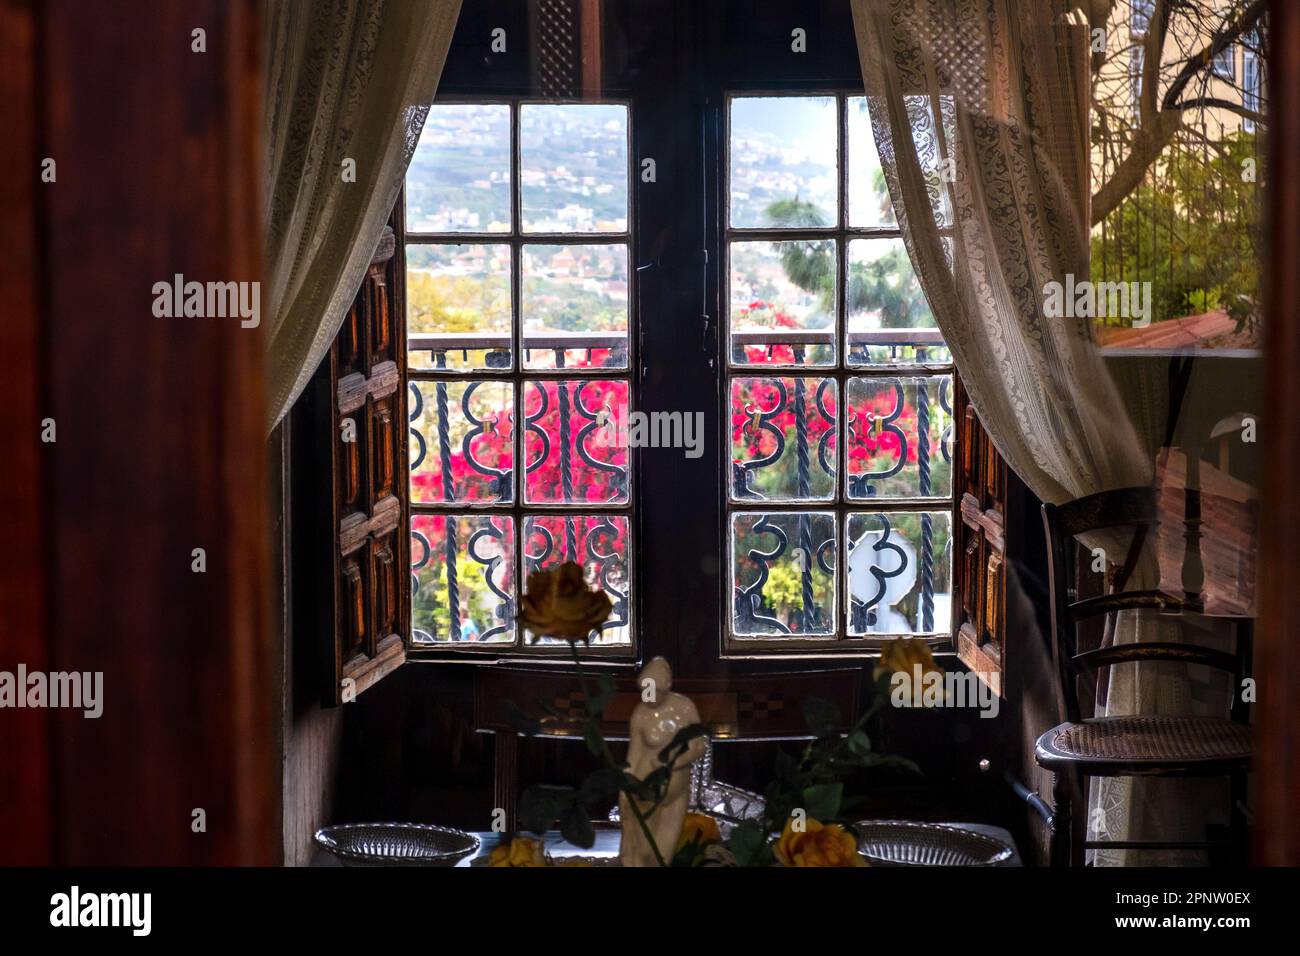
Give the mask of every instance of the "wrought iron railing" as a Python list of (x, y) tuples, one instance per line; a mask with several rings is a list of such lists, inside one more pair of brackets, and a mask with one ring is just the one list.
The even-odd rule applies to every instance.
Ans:
[[(809, 502), (816, 467), (834, 482), (837, 472), (828, 444), (836, 433), (836, 416), (828, 406), (828, 394), (837, 384), (830, 376), (818, 382), (809, 403), (807, 372), (818, 372), (817, 366), (805, 365), (808, 345), (834, 345), (835, 330), (799, 331), (782, 329), (732, 332), (733, 346), (792, 346), (793, 367), (754, 365), (752, 374), (771, 375), (777, 394), (770, 408), (745, 407), (752, 428), (766, 431), (775, 439), (771, 452), (755, 459), (732, 462), (732, 499), (747, 502), (764, 501), (766, 497), (752, 487), (751, 479), (763, 469), (775, 466), (786, 454), (786, 432), (774, 421), (785, 412), (791, 395), (782, 374), (793, 375), (795, 483), (799, 503)], [(891, 386), (895, 397), (892, 411), (870, 422), (878, 436), (888, 432), (896, 441), (897, 455), (888, 468), (847, 476), (849, 498), (865, 503), (876, 497), (879, 483), (900, 473), (908, 463), (909, 437), (898, 422), (906, 407), (905, 389), (913, 388), (917, 421), (917, 498), (933, 498), (932, 468), (935, 452), (931, 442), (930, 389), (938, 386), (938, 405), (949, 419), (938, 441), (940, 458), (951, 466), (952, 416), (951, 378), (917, 374), (914, 367), (930, 365), (933, 352), (946, 349), (938, 329), (849, 331), (847, 344), (851, 360), (866, 364), (866, 347), (886, 347), (893, 361), (900, 361), (899, 349), (915, 349), (906, 362), (913, 370), (897, 377), (872, 368), (871, 381)], [(814, 566), (833, 579), (836, 531), (822, 541), (813, 541), (814, 514), (802, 510), (797, 517), (797, 547), (793, 553), (799, 570), (799, 604), (790, 617), (795, 627), (760, 611), (771, 568), (790, 553), (789, 535), (766, 514), (761, 514), (751, 531), (772, 536), (776, 544), (769, 550), (751, 547), (745, 555), (758, 574), (749, 585), (736, 585), (734, 613), (738, 633), (761, 633), (765, 628), (783, 635), (833, 633), (833, 622), (826, 621), (814, 597)], [(848, 608), (853, 633), (862, 633), (875, 624), (888, 579), (907, 573), (907, 553), (892, 540), (894, 529), (888, 513), (877, 514), (880, 525), (873, 550), (891, 552), (898, 565), (889, 571), (875, 564), (870, 571), (876, 582), (875, 593), (864, 601), (850, 595)], [(922, 510), (918, 556), (919, 598), (919, 632), (935, 632), (935, 547), (932, 515)], [(829, 426), (813, 444), (808, 431), (813, 415)], [(858, 424), (846, 403), (845, 434)], [(845, 541), (846, 554), (857, 543)]]
[[(593, 566), (615, 609), (601, 630), (624, 627), (628, 620), (628, 590), (615, 579), (623, 560), (618, 553), (598, 550), (602, 532), (612, 538), (617, 530), (608, 513), (598, 512), (579, 555), (577, 523), (583, 503), (574, 492), (574, 455), (587, 466), (612, 475), (613, 500), (627, 495), (629, 466), (603, 461), (591, 453), (588, 442), (607, 421), (608, 408), (593, 406), (586, 394), (590, 380), (555, 380), (555, 400), (558, 406), (559, 500), (543, 510), (564, 519), (562, 542), (545, 525), (525, 516), (521, 537), (526, 573), (540, 568), (556, 554)], [(808, 346), (834, 343), (834, 330), (776, 330), (734, 331), (735, 346), (791, 347), (795, 366), (754, 365), (753, 374), (773, 377), (778, 399), (771, 408), (746, 408), (754, 427), (773, 435), (774, 449), (762, 457), (732, 464), (733, 499), (750, 503), (767, 500), (752, 486), (751, 477), (781, 460), (787, 449), (787, 432), (775, 422), (793, 396), (795, 480), (799, 499), (809, 500), (816, 468), (834, 481), (837, 467), (829, 444), (837, 432), (835, 411), (828, 402), (837, 379), (825, 377), (813, 389), (803, 373), (819, 371), (804, 362)], [(835, 575), (836, 534), (815, 542), (811, 513), (800, 513), (796, 524), (801, 597), (791, 625), (760, 612), (771, 567), (790, 553), (790, 536), (764, 513), (752, 529), (777, 539), (772, 550), (750, 549), (746, 556), (758, 572), (754, 582), (737, 588), (734, 611), (741, 629), (769, 628), (783, 634), (833, 632), (814, 599), (814, 566), (830, 577)], [(872, 419), (877, 435), (888, 433), (897, 441), (897, 456), (889, 468), (848, 476), (849, 498), (866, 502), (875, 497), (878, 483), (898, 474), (908, 463), (909, 437), (897, 420), (904, 414), (907, 388), (914, 390), (919, 498), (932, 498), (931, 388), (938, 387), (938, 404), (948, 418), (937, 453), (951, 465), (952, 405), (950, 377), (881, 374), (878, 368), (870, 372), (873, 383), (890, 385), (896, 395), (892, 413)], [(524, 363), (534, 351), (551, 351), (555, 369), (564, 369), (573, 352), (585, 353), (585, 362), (572, 373), (582, 375), (593, 369), (626, 369), (626, 334), (621, 332), (549, 332), (523, 337)], [(495, 623), (478, 638), (485, 641), (512, 629), (516, 607), (512, 594), (497, 584), (503, 548), (485, 549), (487, 541), (506, 542), (499, 511), (483, 510), (484, 526), (470, 535), (465, 551), (480, 567), (485, 584), (496, 598)], [(449, 353), (486, 350), (489, 368), (511, 368), (512, 335), (505, 333), (411, 333), (407, 351), (429, 353), (434, 371), (459, 374), (447, 366)], [(897, 359), (901, 349), (914, 349), (909, 366), (925, 366), (944, 345), (937, 329), (849, 331), (847, 349), (865, 363), (867, 348), (886, 349)], [(459, 441), (466, 465), (489, 480), (489, 488), (503, 501), (511, 492), (512, 472), (480, 462), (474, 453), (475, 438), (501, 425), (493, 418), (476, 416), (470, 402), (484, 380), (470, 378), (459, 396), (460, 413), (471, 426)], [(892, 541), (893, 528), (887, 513), (881, 513), (875, 551), (892, 551), (899, 565), (890, 572), (873, 566), (878, 592), (866, 601), (850, 598), (850, 623), (858, 634), (874, 623), (888, 579), (906, 572), (906, 553)], [(457, 502), (453, 480), (448, 380), (436, 379), (433, 388), (437, 407), (435, 437), (442, 482), (442, 505), (474, 507), (475, 502)], [(920, 630), (934, 631), (935, 549), (931, 515), (922, 511), (918, 556)], [(443, 544), (451, 641), (461, 641), (461, 591), (456, 564), (460, 541), (453, 512), (448, 512)], [(538, 422), (552, 410), (545, 378), (526, 379), (520, 387), (536, 389), (537, 407), (524, 415), (524, 431), (540, 439), (540, 453), (525, 463), (524, 480), (551, 456), (553, 438)], [(426, 437), (417, 425), (425, 410), (424, 392), (412, 381), (409, 411), (413, 473), (431, 454)], [(433, 545), (424, 533), (412, 528), (412, 589), (420, 589), (419, 573), (433, 558)], [(819, 420), (829, 426), (817, 439), (810, 437), (810, 423)], [(858, 423), (852, 414), (846, 414), (845, 433)], [(793, 395), (781, 376), (793, 372)], [(526, 549), (535, 537), (543, 546), (535, 553)]]
[[(600, 551), (600, 540), (613, 540), (619, 533), (608, 512), (596, 512), (579, 551), (578, 520), (590, 518), (577, 512), (594, 503), (574, 493), (574, 455), (586, 466), (611, 476), (609, 501), (627, 500), (629, 467), (596, 458), (589, 446), (597, 429), (606, 424), (611, 410), (588, 399), (589, 379), (554, 381), (558, 428), (559, 501), (536, 506), (563, 520), (562, 542), (535, 516), (523, 516), (522, 541), (526, 572), (538, 571), (558, 552), (562, 560), (576, 560), (592, 569), (615, 607), (601, 630), (615, 630), (628, 625), (628, 589), (615, 579), (624, 560), (615, 550)], [(460, 452), (468, 467), (489, 480), (487, 501), (457, 501), (453, 477), (449, 381), (438, 378), (433, 385), (436, 408), (435, 440), (441, 478), (442, 505), (472, 510), (476, 504), (511, 502), (513, 471), (484, 464), (474, 453), (475, 439), (501, 424), (495, 417), (477, 416), (471, 402), (484, 380), (469, 378), (459, 397), (459, 413), (471, 426), (460, 439)], [(480, 568), (486, 587), (500, 600), (493, 609), (495, 623), (478, 637), (483, 642), (512, 629), (517, 605), (513, 596), (497, 584), (507, 534), (499, 511), (483, 510), (480, 517), (487, 523), (468, 538), (466, 553)], [(578, 375), (597, 369), (626, 369), (626, 333), (556, 332), (526, 338), (525, 363), (532, 351), (551, 350), (556, 369), (564, 369), (572, 351), (586, 352)], [(511, 335), (488, 333), (422, 333), (409, 335), (407, 352), (428, 351), (435, 370), (449, 372), (448, 353), (488, 350), (487, 367), (510, 367)], [(450, 641), (461, 641), (461, 590), (456, 562), (460, 546), (455, 509), (438, 508), (446, 516), (443, 549)], [(543, 378), (523, 380), (521, 389), (533, 388), (538, 407), (524, 414), (524, 432), (540, 439), (540, 452), (525, 464), (524, 481), (552, 456), (552, 437), (539, 422), (551, 411), (552, 397)], [(429, 457), (428, 441), (417, 424), (425, 413), (425, 396), (417, 381), (411, 381), (408, 418), (412, 445), (411, 472), (416, 472)], [(433, 558), (434, 546), (426, 535), (412, 527), (412, 594), (419, 593), (421, 572)], [(437, 637), (417, 632), (416, 643), (438, 643)], [(541, 541), (540, 551), (526, 550), (535, 537)], [(500, 545), (486, 554), (483, 545), (493, 539)], [(509, 411), (503, 413), (512, 429), (515, 417)], [(598, 350), (608, 350), (593, 364)]]

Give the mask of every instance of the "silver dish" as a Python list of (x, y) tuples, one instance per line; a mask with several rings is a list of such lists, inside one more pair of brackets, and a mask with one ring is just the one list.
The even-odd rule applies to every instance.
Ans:
[(365, 823), (330, 826), (317, 831), (314, 837), (316, 844), (339, 859), (346, 866), (452, 866), (459, 860), (477, 851), (480, 846), (479, 838), (463, 831), (434, 825), (405, 823)]
[(858, 835), (859, 850), (872, 864), (902, 866), (992, 866), (1007, 860), (1013, 855), (1013, 847), (989, 835), (946, 824), (900, 821), (861, 821), (855, 824)]

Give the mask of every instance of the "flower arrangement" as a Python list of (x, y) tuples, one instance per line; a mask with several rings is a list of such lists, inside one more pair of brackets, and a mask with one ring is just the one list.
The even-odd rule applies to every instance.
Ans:
[[(870, 708), (844, 733), (838, 709), (832, 702), (810, 697), (804, 701), (804, 719), (813, 738), (797, 757), (783, 751), (777, 757), (774, 776), (766, 788), (764, 812), (759, 819), (724, 819), (731, 830), (724, 839), (719, 820), (710, 815), (689, 812), (670, 860), (656, 854), (660, 866), (741, 866), (856, 867), (865, 865), (852, 824), (853, 810), (863, 802), (848, 792), (852, 775), (860, 769), (889, 766), (917, 771), (910, 759), (874, 751), (866, 727), (888, 699), (887, 687), (894, 670), (937, 669), (925, 641), (902, 639), (886, 644), (874, 676), (877, 692)], [(601, 731), (601, 717), (615, 686), (608, 677), (600, 678), (594, 691), (587, 683), (576, 648), (609, 613), (609, 601), (602, 592), (587, 589), (579, 566), (570, 562), (557, 569), (531, 574), (519, 619), (538, 638), (545, 636), (568, 640), (587, 701), (581, 731), (589, 750), (604, 762), (577, 787), (534, 786), (523, 793), (519, 810), (524, 830), (537, 835), (537, 840), (519, 834), (492, 851), (492, 866), (543, 866), (549, 864), (540, 837), (558, 822), (565, 841), (584, 849), (595, 842), (591, 814), (626, 793), (637, 824), (649, 835), (646, 819), (663, 798), (675, 765), (693, 738), (707, 733), (703, 725), (686, 726), (660, 754), (663, 765), (643, 780), (629, 774), (626, 762), (615, 758)], [(516, 724), (523, 733), (539, 733), (541, 724), (515, 709)]]

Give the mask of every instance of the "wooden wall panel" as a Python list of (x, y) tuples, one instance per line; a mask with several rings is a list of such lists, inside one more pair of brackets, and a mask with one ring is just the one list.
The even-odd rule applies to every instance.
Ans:
[[(6, 397), (0, 404), (0, 432), (6, 444), (0, 483), (7, 506), (4, 521), (4, 546), (0, 548), (0, 669), (12, 672), (19, 661), (36, 670), (48, 669), (48, 550), (43, 516), (47, 504), (45, 447), (39, 442), (40, 424), (46, 413), (41, 314), (42, 297), (38, 222), (40, 213), (38, 131), (41, 100), (38, 70), (39, 23), (33, 3), (0, 2), (0, 101), (5, 102), (5, 148), (0, 150), (0, 298), (5, 307), (0, 325), (0, 378)], [(37, 864), (50, 860), (53, 849), (49, 712), (36, 710), (0, 710), (0, 766), (24, 771), (0, 773), (0, 864)]]
[[(30, 748), (4, 774), (22, 781), (24, 802), (48, 789), (44, 813), (16, 821), (33, 829), (27, 861), (78, 864), (245, 864), (273, 862), (275, 851), (274, 733), (266, 496), (263, 330), (241, 328), (238, 319), (161, 318), (153, 315), (153, 284), (178, 274), (197, 281), (260, 281), (260, 40), (256, 5), (250, 0), (200, 0), (184, 5), (152, 0), (121, 8), (64, 0), (49, 0), (33, 16), (23, 4), (3, 3), (5, 50), (33, 41), (41, 52), (38, 91), (15, 91), (20, 111), (34, 105), (38, 155), (57, 160), (57, 181), (41, 185), (35, 165), (6, 178), (5, 188), (34, 197), (36, 215), (10, 220), (13, 209), (32, 211), (32, 202), (6, 203), (5, 223), (36, 260), (24, 265), (39, 287), (38, 344), (26, 342), (16, 361), (29, 365), (12, 413), (29, 418), (33, 381), (42, 399), (34, 406), (57, 422), (57, 444), (36, 447), (44, 483), (11, 502), (10, 512), (40, 516), (47, 558), (32, 557), (33, 601), (22, 606), (38, 625), (19, 654), (52, 670), (103, 671), (103, 715), (95, 721), (69, 710), (47, 712), (51, 743), (44, 756)], [(207, 53), (191, 51), (191, 30), (207, 32)], [(191, 571), (192, 549), (206, 549), (206, 573)], [(192, 810), (206, 811), (206, 833), (192, 831)], [(31, 158), (27, 132), (15, 144), (26, 164)], [(30, 451), (19, 451), (24, 479), (32, 478)], [(19, 422), (14, 437), (37, 435), (32, 422)], [(12, 736), (7, 713), (0, 713), (0, 739)], [(42, 585), (51, 607), (40, 628)], [(29, 546), (31, 525), (19, 523), (21, 538)], [(31, 334), (29, 319), (13, 327)]]
[(1006, 467), (979, 421), (978, 416), (958, 379), (954, 408), (961, 431), (960, 467), (955, 479), (959, 499), (954, 524), (955, 553), (959, 556), (956, 605), (960, 611), (955, 642), (959, 659), (1001, 695), (1004, 691), (1003, 680), (1005, 621), (1005, 562)]
[(1300, 359), (1300, 278), (1294, 266), (1300, 259), (1300, 117), (1292, 105), (1300, 100), (1300, 6), (1289, 0), (1275, 0), (1270, 9), (1269, 101), (1282, 106), (1271, 111), (1270, 167), (1265, 182), (1271, 191), (1265, 352), (1267, 372), (1262, 441), (1265, 456), (1260, 573), (1259, 634), (1255, 672), (1259, 677), (1258, 789), (1255, 826), (1255, 861), (1270, 865), (1300, 865), (1300, 822), (1296, 816), (1296, 795), (1300, 790), (1300, 651), (1295, 622), (1300, 619), (1300, 591), (1295, 584), (1300, 567), (1300, 378), (1295, 372)]
[(404, 341), (394, 326), (393, 294), (398, 286), (395, 231), (386, 228), (347, 317), (298, 414), (310, 469), (333, 471), (333, 493), (314, 514), (303, 514), (303, 521), (319, 521), (327, 533), (316, 578), (318, 587), (334, 613), (320, 616), (315, 625), (325, 651), (322, 700), (328, 705), (348, 702), (405, 661), (406, 577), (398, 570), (408, 567), (405, 400), (401, 370), (405, 362)]

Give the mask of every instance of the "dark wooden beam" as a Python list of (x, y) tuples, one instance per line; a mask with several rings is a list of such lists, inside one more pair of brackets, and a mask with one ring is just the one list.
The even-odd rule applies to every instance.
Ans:
[[(13, 673), (19, 662), (34, 670), (48, 669), (47, 549), (42, 517), (45, 506), (45, 453), (39, 438), (45, 411), (39, 258), (39, 110), (41, 106), (38, 57), (39, 19), (33, 2), (0, 2), (0, 100), (6, 104), (5, 147), (0, 153), (0, 298), (5, 315), (0, 324), (0, 380), (7, 396), (0, 403), (0, 431), (5, 443), (0, 480), (6, 507), (4, 546), (0, 548), (0, 669)], [(38, 864), (49, 860), (53, 849), (53, 823), (50, 806), (51, 769), (48, 710), (0, 710), (0, 810), (0, 864)]]
[[(260, 35), (253, 0), (146, 1), (123, 8), (66, 0), (49, 0), (34, 14), (24, 3), (0, 2), (3, 94), (19, 116), (17, 139), (5, 138), (24, 168), (4, 178), (5, 230), (24, 261), (5, 263), (6, 338), (3, 361), (5, 441), (15, 443), (19, 496), (7, 499), (20, 547), (4, 561), (6, 632), (11, 602), (20, 609), (18, 659), (34, 669), (103, 672), (103, 716), (93, 720), (71, 710), (46, 711), (48, 746), (36, 725), (24, 728), (17, 760), (3, 776), (21, 781), (16, 806), (30, 816), (32, 832), (20, 847), (22, 861), (67, 864), (253, 864), (274, 862), (274, 720), (262, 329), (242, 328), (238, 319), (155, 317), (152, 286), (181, 272), (187, 280), (253, 282), (261, 279)], [(56, 159), (57, 181), (42, 184), (32, 156)], [(40, 445), (37, 424), (46, 415), (56, 420), (57, 443)], [(0, 711), (0, 741), (11, 737), (15, 711)], [(10, 593), (9, 563), (22, 564), (16, 585), (29, 593)], [(206, 549), (206, 572), (191, 570), (194, 548)], [(204, 53), (192, 49), (195, 29), (206, 30)], [(206, 814), (206, 833), (191, 826), (197, 809)], [(0, 862), (13, 862), (6, 840)], [(0, 814), (9, 823), (9, 795)]]
[[(1296, 622), (1300, 620), (1300, 590), (1294, 584), (1300, 573), (1300, 376), (1295, 375), (1300, 359), (1300, 278), (1294, 266), (1300, 259), (1300, 115), (1291, 107), (1270, 110), (1270, 167), (1267, 174), (1269, 225), (1265, 343), (1267, 419), (1261, 422), (1265, 458), (1260, 571), (1259, 638), (1255, 673), (1258, 677), (1258, 779), (1255, 822), (1255, 863), (1270, 865), (1300, 865), (1300, 823), (1295, 814), (1295, 797), (1300, 788), (1300, 643), (1296, 639)], [(1274, 0), (1269, 15), (1269, 102), (1276, 104), (1295, 103), (1300, 95), (1300, 6), (1289, 0)]]

